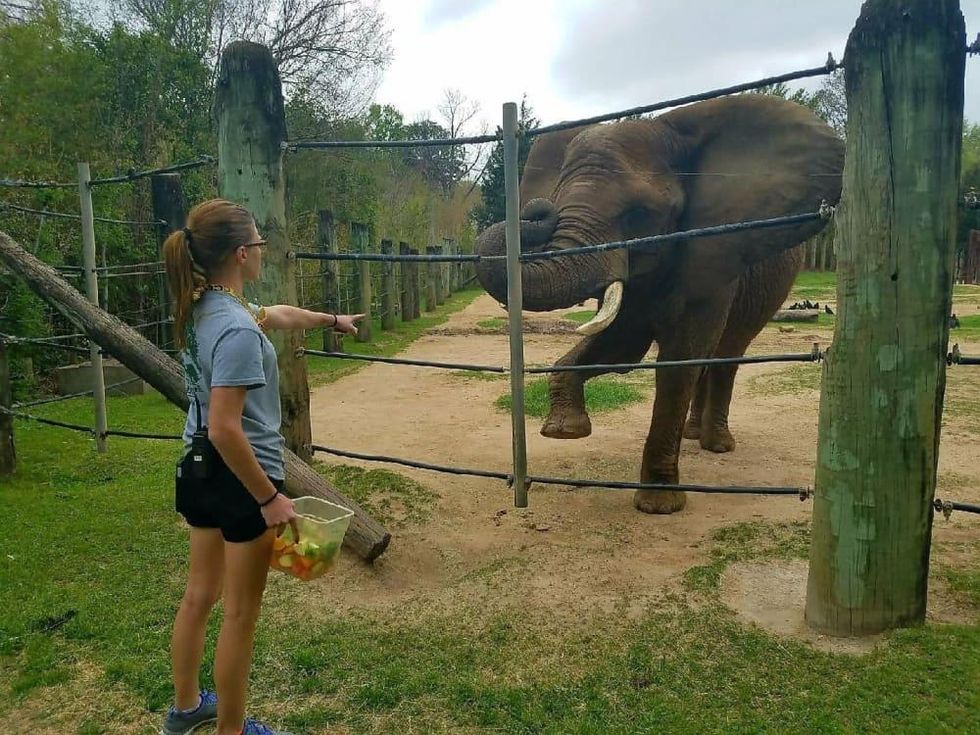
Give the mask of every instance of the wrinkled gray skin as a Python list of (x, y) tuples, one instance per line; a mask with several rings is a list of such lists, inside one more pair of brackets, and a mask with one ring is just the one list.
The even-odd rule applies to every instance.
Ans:
[[(638, 119), (551, 134), (535, 139), (521, 182), (523, 251), (555, 250), (721, 224), (815, 211), (823, 200), (834, 205), (840, 197), (844, 147), (831, 128), (802, 106), (771, 96), (742, 95), (687, 106), (653, 119)], [(601, 298), (607, 286), (618, 280), (626, 283), (619, 316), (603, 331), (586, 338), (556, 363), (560, 365), (639, 362), (656, 340), (661, 360), (740, 356), (786, 298), (802, 262), (800, 243), (821, 231), (824, 221), (795, 226), (699, 239), (629, 252), (625, 250), (522, 264), (524, 309), (540, 311), (569, 307), (592, 297)], [(641, 481), (678, 483), (678, 453), (682, 434), (714, 452), (730, 452), (736, 444), (727, 424), (736, 367), (659, 369), (651, 426), (642, 454)], [(584, 406), (584, 381), (600, 372), (553, 374), (550, 379), (551, 410), (541, 433), (552, 438), (588, 437), (592, 427)], [(672, 513), (685, 507), (685, 493), (670, 491), (636, 491), (634, 506), (649, 513)], [(477, 267), (481, 283), (501, 304), (506, 302), (505, 264), (487, 261)], [(482, 232), (476, 248), (483, 255), (505, 253), (504, 224), (499, 222)]]

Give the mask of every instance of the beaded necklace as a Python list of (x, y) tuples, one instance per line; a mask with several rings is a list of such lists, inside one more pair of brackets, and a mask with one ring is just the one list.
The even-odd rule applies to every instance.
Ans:
[(210, 291), (227, 293), (240, 303), (243, 307), (255, 321), (258, 326), (263, 329), (267, 316), (265, 307), (259, 307), (257, 314), (243, 296), (232, 288), (219, 284), (212, 284), (210, 283), (205, 286), (205, 290)]

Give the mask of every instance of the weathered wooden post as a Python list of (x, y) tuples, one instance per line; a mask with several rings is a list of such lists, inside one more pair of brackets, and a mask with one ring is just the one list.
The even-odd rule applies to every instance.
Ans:
[(13, 429), (13, 418), (8, 412), (12, 406), (12, 390), (9, 365), (9, 359), (4, 340), (0, 338), (0, 476), (12, 475), (16, 469), (16, 458)]
[[(280, 77), (270, 50), (259, 44), (240, 41), (227, 46), (222, 56), (215, 101), (218, 141), (218, 189), (221, 196), (244, 206), (254, 215), (259, 233), (269, 242), (263, 253), (263, 273), (250, 295), (260, 304), (296, 304), (295, 262), (290, 256), (286, 216), (282, 142), (286, 141), (286, 126)], [(309, 461), (311, 437), (306, 359), (295, 355), (304, 342), (302, 330), (269, 332), (278, 354), (283, 433), (288, 448)]]
[(965, 31), (958, 0), (866, 0), (845, 51), (848, 133), (842, 202), (837, 212), (838, 308), (836, 335), (824, 368), (806, 614), (810, 627), (835, 635), (865, 635), (925, 621), (933, 500), (945, 383), (945, 355), (951, 299), (964, 97)]
[[(452, 263), (447, 261), (442, 263), (441, 274), (442, 297), (444, 302), (452, 296), (451, 277), (451, 269)], [(442, 248), (441, 251), (443, 255), (451, 255), (451, 240), (448, 238), (443, 238)]]
[[(405, 261), (399, 262), (401, 278), (401, 290), (400, 294), (401, 308), (401, 317), (404, 322), (411, 322), (414, 318), (414, 311), (411, 300), (413, 293), (411, 285), (412, 283), (412, 264)], [(408, 243), (404, 242), (399, 242), (399, 255), (411, 255)]]
[[(387, 331), (393, 329), (395, 325), (396, 308), (395, 304), (396, 288), (394, 263), (390, 261), (384, 261), (383, 266), (382, 321), (382, 329)], [(381, 239), (381, 252), (385, 255), (393, 255), (394, 251), (393, 242), (389, 239)]]
[[(355, 338), (357, 342), (370, 342), (372, 335), (372, 295), (370, 262), (365, 260), (357, 261), (359, 305), (358, 312), (364, 314), (364, 318), (358, 326), (358, 332)], [(351, 223), (352, 249), (358, 253), (365, 254), (370, 251), (369, 229), (366, 224), (356, 223)]]
[[(436, 310), (437, 306), (437, 281), (438, 263), (428, 262), (425, 267), (426, 277), (426, 311), (431, 312)], [(437, 255), (437, 248), (433, 246), (427, 246), (425, 249), (427, 255)]]
[[(335, 260), (321, 260), (322, 289), (322, 299), (326, 313), (337, 314), (340, 310), (338, 279), (339, 262)], [(316, 242), (318, 251), (325, 254), (334, 254), (338, 253), (334, 219), (332, 211), (324, 209), (317, 212), (317, 223)], [(331, 328), (323, 328), (323, 351), (338, 351), (340, 347), (340, 335)]]
[[(444, 279), (445, 273), (444, 262), (433, 263), (434, 271), (434, 277), (436, 304), (439, 307), (445, 303), (445, 294)], [(433, 248), (433, 255), (444, 255), (444, 248), (436, 244)]]
[[(413, 320), (421, 317), (421, 302), (422, 296), (420, 282), (420, 265), (417, 261), (411, 263), (410, 273), (411, 275), (411, 280), (410, 284), (411, 294), (410, 302), (412, 310), (412, 316)], [(411, 247), (409, 251), (411, 255), (418, 255), (420, 250)]]
[[(151, 178), (151, 196), (153, 219), (158, 222), (157, 231), (159, 244), (162, 253), (163, 242), (170, 233), (185, 226), (188, 212), (187, 202), (183, 190), (180, 174), (176, 173), (155, 174)], [(166, 287), (164, 274), (158, 275), (158, 287), (160, 303), (159, 316), (161, 322), (166, 322), (170, 313), (170, 298)], [(164, 323), (159, 325), (158, 336), (160, 346), (168, 343), (168, 325)]]

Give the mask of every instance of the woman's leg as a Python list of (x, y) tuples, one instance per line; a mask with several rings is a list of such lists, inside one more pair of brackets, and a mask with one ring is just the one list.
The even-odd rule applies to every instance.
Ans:
[(175, 688), (175, 706), (182, 711), (197, 707), (199, 699), (199, 671), (203, 654), (207, 622), (210, 611), (221, 594), (224, 563), (224, 543), (221, 533), (218, 529), (192, 527), (190, 537), (190, 561), (187, 585), (175, 620), (171, 644), (172, 669)]
[(225, 542), (224, 617), (218, 641), (215, 662), (215, 679), (218, 696), (218, 724), (217, 735), (237, 735), (241, 730), (245, 714), (245, 704), (256, 622), (259, 614), (268, 572), (275, 530), (270, 528), (257, 539), (242, 543)]

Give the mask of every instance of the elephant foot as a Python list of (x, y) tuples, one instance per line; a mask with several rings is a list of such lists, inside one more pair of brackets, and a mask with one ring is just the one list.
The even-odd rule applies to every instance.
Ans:
[(686, 493), (681, 491), (659, 491), (639, 490), (634, 493), (633, 502), (635, 507), (644, 513), (657, 514), (671, 514), (682, 510), (686, 504)]
[(735, 439), (727, 427), (721, 427), (717, 428), (710, 428), (700, 434), (700, 444), (702, 448), (717, 453), (725, 453), (733, 451), (736, 445)]
[(683, 438), (691, 440), (695, 440), (701, 438), (701, 423), (700, 419), (689, 418), (683, 429)]
[(587, 414), (578, 412), (569, 414), (559, 413), (552, 413), (545, 421), (540, 432), (545, 437), (556, 439), (576, 439), (590, 436), (592, 432), (591, 422)]

